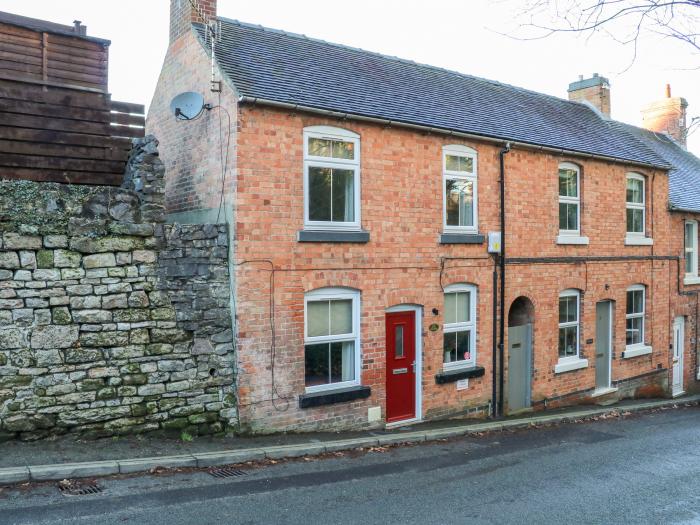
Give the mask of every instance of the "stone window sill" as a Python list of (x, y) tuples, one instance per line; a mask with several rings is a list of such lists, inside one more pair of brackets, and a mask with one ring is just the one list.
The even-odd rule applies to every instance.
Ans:
[(303, 409), (351, 401), (358, 399), (364, 399), (369, 397), (371, 393), (371, 387), (359, 385), (340, 389), (309, 393), (304, 394), (299, 396), (299, 407)]
[(562, 245), (589, 245), (589, 238), (585, 236), (569, 235), (558, 235), (556, 241), (557, 244)]
[(483, 244), (485, 239), (484, 235), (480, 234), (449, 233), (442, 233), (439, 240), (440, 244)]
[(700, 276), (686, 276), (684, 279), (683, 284), (686, 285), (693, 285), (700, 284)]
[(648, 237), (631, 235), (627, 235), (625, 239), (625, 245), (632, 246), (649, 246), (653, 245), (653, 239)]
[(370, 238), (369, 232), (363, 230), (361, 231), (334, 231), (330, 230), (324, 231), (303, 230), (298, 231), (297, 238), (298, 242), (317, 242), (340, 243), (365, 243), (369, 242)]
[(622, 353), (622, 358), (625, 359), (651, 354), (652, 352), (652, 347), (645, 345), (639, 345), (632, 347), (627, 347)]
[(467, 368), (458, 368), (449, 370), (445, 370), (435, 375), (435, 380), (436, 384), (443, 384), (455, 382), (464, 379), (480, 377), (486, 373), (484, 367), (474, 366)]
[(558, 374), (581, 369), (588, 367), (588, 359), (566, 359), (568, 360), (563, 360), (557, 363), (554, 368), (554, 373)]

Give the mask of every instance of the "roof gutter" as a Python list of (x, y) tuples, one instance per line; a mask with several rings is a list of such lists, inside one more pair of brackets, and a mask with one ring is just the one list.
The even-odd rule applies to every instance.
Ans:
[(452, 130), (420, 125), (385, 119), (323, 109), (296, 104), (282, 102), (244, 95), (239, 97), (239, 103), (258, 104), (291, 110), (301, 111), (319, 114), (336, 118), (355, 120), (390, 126), (396, 126), (420, 131), (489, 142), (502, 146), (506, 139), (512, 147), (516, 147), (584, 158), (600, 159), (623, 164), (663, 170), (671, 170), (670, 166), (658, 165), (603, 155), (598, 155), (570, 150), (550, 147), (531, 143), (513, 141), (506, 138), (496, 138), (482, 135), (465, 133)]
[(671, 212), (692, 213), (696, 214), (700, 213), (700, 209), (693, 209), (677, 207), (671, 204), (670, 206), (669, 204), (669, 211)]

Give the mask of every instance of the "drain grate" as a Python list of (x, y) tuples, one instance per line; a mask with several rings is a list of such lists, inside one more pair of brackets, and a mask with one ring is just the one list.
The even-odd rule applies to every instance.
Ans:
[(242, 470), (229, 467), (216, 467), (208, 470), (209, 474), (216, 478), (227, 478), (234, 477), (243, 476), (248, 473)]
[(58, 484), (59, 491), (65, 496), (80, 496), (100, 494), (104, 491), (102, 488), (96, 484), (78, 484), (62, 482)]

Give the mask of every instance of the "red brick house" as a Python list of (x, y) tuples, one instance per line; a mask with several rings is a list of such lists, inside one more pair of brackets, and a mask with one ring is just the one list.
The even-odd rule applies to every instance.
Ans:
[[(457, 416), (482, 416), (627, 397), (672, 395), (674, 318), (696, 315), (675, 286), (683, 260), (681, 219), (669, 212), (669, 159), (605, 114), (605, 79), (596, 76), (570, 85), (572, 102), (468, 75), (216, 17), (216, 1), (171, 0), (170, 44), (147, 120), (147, 131), (158, 136), (167, 170), (167, 201), (172, 220), (230, 222), (236, 320), (237, 388), (241, 429), (255, 431), (357, 428)], [(189, 90), (203, 94), (207, 108), (192, 121), (177, 120), (170, 105), (174, 96)], [(688, 328), (678, 350), (686, 356), (684, 390), (695, 389), (695, 357)]]

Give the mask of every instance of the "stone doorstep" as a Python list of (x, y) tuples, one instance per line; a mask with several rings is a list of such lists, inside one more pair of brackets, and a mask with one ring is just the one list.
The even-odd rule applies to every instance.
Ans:
[(559, 414), (550, 414), (506, 421), (496, 421), (399, 434), (356, 438), (325, 442), (316, 442), (299, 444), (181, 455), (108, 461), (6, 468), (0, 469), (0, 485), (34, 481), (62, 480), (62, 479), (142, 472), (158, 467), (170, 468), (199, 467), (207, 467), (232, 464), (263, 459), (280, 459), (374, 446), (442, 439), (510, 428), (526, 428), (536, 424), (559, 423), (616, 412), (638, 412), (654, 408), (669, 407), (686, 403), (700, 401), (700, 394), (679, 399), (645, 402), (627, 406), (592, 409)]

